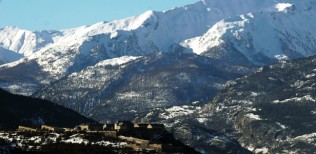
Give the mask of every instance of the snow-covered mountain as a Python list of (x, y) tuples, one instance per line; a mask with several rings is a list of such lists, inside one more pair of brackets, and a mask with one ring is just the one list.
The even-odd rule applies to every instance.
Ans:
[(190, 54), (159, 53), (148, 56), (142, 57), (121, 57), (102, 61), (95, 66), (91, 66), (79, 72), (73, 73), (39, 90), (32, 95), (38, 97), (52, 101), (73, 109), (87, 116), (100, 121), (113, 121), (121, 119), (133, 120), (143, 113), (158, 107), (168, 107), (176, 105), (184, 105), (193, 101), (202, 100), (207, 100), (214, 95), (225, 82), (242, 76), (249, 73), (250, 71), (245, 72), (234, 70), (236, 67), (229, 66), (224, 63), (213, 61), (206, 57)]
[[(194, 4), (185, 6), (162, 12), (148, 11), (138, 16), (128, 18), (109, 22), (102, 22), (89, 26), (85, 26), (68, 30), (56, 31), (31, 32), (9, 27), (3, 29), (1, 35), (3, 47), (19, 53), (24, 53), (27, 57), (17, 62), (0, 67), (0, 71), (11, 69), (18, 69), (23, 65), (36, 65), (40, 68), (26, 73), (40, 72), (47, 77), (34, 77), (36, 78), (46, 79), (40, 83), (49, 83), (73, 72), (80, 71), (88, 66), (92, 66), (102, 60), (112, 58), (123, 56), (142, 56), (157, 52), (163, 52), (178, 51), (179, 43), (187, 39), (203, 35), (209, 28), (222, 19), (255, 11), (267, 11), (276, 2), (253, 0), (237, 0), (232, 3), (225, 1), (200, 1)], [(3, 87), (9, 90), (11, 88)], [(11, 87), (16, 84), (12, 83)], [(238, 6), (237, 3), (242, 5)]]
[(314, 153), (316, 149), (316, 131), (315, 126), (316, 114), (316, 93), (315, 89), (316, 73), (316, 56), (285, 62), (263, 67), (254, 74), (248, 76), (228, 83), (218, 95), (203, 108), (197, 117), (208, 119), (202, 124), (210, 129), (220, 130), (217, 128), (231, 128), (231, 131), (226, 131), (228, 136), (234, 136), (246, 147), (250, 150), (256, 153)]
[(57, 31), (38, 31), (32, 32), (27, 30), (23, 30), (16, 27), (10, 27), (8, 26), (1, 29), (0, 30), (0, 47), (8, 50), (16, 52), (25, 56), (29, 56), (47, 45), (50, 44), (54, 43), (57, 39), (63, 33), (61, 33)]
[(316, 24), (314, 20), (316, 16), (315, 6), (315, 2), (303, 2), (290, 3), (279, 3), (274, 6), (275, 11), (259, 12), (254, 12), (228, 18), (224, 19), (217, 23), (211, 28), (204, 35), (183, 41), (181, 45), (185, 47), (187, 51), (191, 51), (195, 53), (211, 57), (217, 59), (225, 59), (233, 56), (235, 61), (247, 61), (256, 64), (263, 65), (280, 60), (284, 60), (314, 55), (316, 46), (316, 32), (314, 28)]
[(233, 143), (229, 141), (235, 139), (246, 148), (254, 153), (262, 154), (273, 153), (313, 153), (316, 149), (316, 131), (315, 126), (316, 114), (316, 68), (316, 56), (289, 61), (283, 61), (273, 65), (265, 66), (259, 69), (254, 73), (245, 77), (230, 81), (226, 83), (220, 92), (207, 103), (199, 102), (194, 102), (191, 104), (162, 108), (156, 108), (143, 115), (138, 120), (146, 119), (150, 122), (157, 121), (164, 123), (169, 131), (174, 133), (175, 137), (188, 144), (194, 147), (203, 153), (208, 153), (207, 149), (218, 142), (223, 143)]
[[(294, 58), (312, 55), (316, 37), (312, 29), (313, 25), (314, 10), (311, 6), (315, 5), (311, 1), (301, 2), (295, 2), (251, 0), (235, 0), (231, 1), (225, 0), (204, 0), (193, 4), (163, 12), (148, 11), (138, 16), (109, 22), (101, 22), (94, 25), (59, 31), (50, 31), (32, 32), (19, 29), (15, 27), (7, 27), (0, 30), (0, 43), (3, 48), (26, 55), (26, 57), (16, 62), (1, 66), (0, 71), (12, 70), (18, 70), (23, 66), (35, 67), (28, 76), (35, 72), (41, 72), (42, 76), (31, 77), (37, 82), (41, 78), (40, 84), (46, 84), (70, 74), (82, 70), (88, 66), (92, 66), (103, 60), (123, 56), (143, 56), (158, 52), (181, 52), (185, 48), (185, 52), (195, 53), (207, 56), (214, 59), (229, 60), (239, 58), (242, 63), (248, 62), (258, 64), (265, 64), (276, 59)], [(19, 83), (9, 83), (10, 87), (22, 87), (16, 85)], [(7, 90), (15, 91), (7, 86)], [(289, 25), (284, 30), (283, 25)], [(311, 19), (306, 21), (302, 19)]]
[[(93, 25), (58, 31), (31, 32), (12, 27), (7, 27), (0, 30), (0, 49), (10, 52), (14, 52), (24, 55), (22, 59), (12, 59), (11, 62), (0, 66), (0, 87), (17, 93), (39, 97), (55, 101), (98, 120), (109, 121), (119, 118), (146, 120), (146, 115), (156, 108), (162, 108), (156, 112), (162, 112), (176, 105), (182, 106), (195, 101), (201, 101), (212, 98), (225, 82), (250, 73), (257, 67), (279, 61), (315, 55), (316, 51), (316, 31), (315, 26), (316, 4), (315, 0), (306, 0), (302, 1), (292, 0), (202, 0), (194, 4), (172, 9), (164, 12), (148, 11), (138, 16), (107, 22), (101, 22)], [(201, 118), (202, 136), (210, 136)], [(222, 141), (230, 141), (220, 135), (212, 138), (215, 145), (220, 137)], [(170, 129), (179, 130), (175, 127), (186, 123), (174, 121), (176, 125), (170, 125)], [(232, 130), (225, 128), (221, 128), (223, 132)], [(205, 111), (208, 117), (213, 114)], [(196, 137), (207, 142), (205, 138)], [(182, 118), (187, 120), (191, 118)]]

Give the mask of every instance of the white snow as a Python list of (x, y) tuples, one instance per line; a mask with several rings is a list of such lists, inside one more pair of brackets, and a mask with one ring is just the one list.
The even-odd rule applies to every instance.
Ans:
[(203, 124), (204, 123), (209, 120), (206, 118), (197, 118), (197, 120), (198, 122)]
[(251, 96), (255, 97), (259, 95), (258, 94), (257, 92), (251, 92)]
[[(136, 16), (109, 22), (101, 22), (88, 26), (83, 26), (71, 29), (56, 31), (43, 31), (33, 32), (20, 29), (16, 27), (6, 27), (0, 30), (0, 48), (19, 53), (26, 58), (19, 57), (14, 59), (15, 62), (0, 66), (2, 67), (13, 67), (19, 64), (26, 64), (32, 62), (37, 62), (42, 70), (49, 75), (49, 79), (43, 83), (49, 83), (74, 72), (69, 72), (73, 66), (78, 67), (79, 71), (88, 66), (77, 66), (96, 58), (94, 54), (101, 53), (106, 55), (98, 65), (121, 65), (137, 58), (134, 57), (142, 56), (157, 52), (168, 52), (173, 51), (173, 45), (180, 44), (188, 49), (184, 52), (202, 54), (225, 43), (229, 43), (235, 48), (243, 54), (251, 61), (255, 62), (258, 54), (278, 60), (290, 59), (291, 57), (284, 51), (297, 51), (299, 55), (308, 56), (313, 55), (316, 47), (315, 14), (315, 9), (308, 10), (310, 4), (316, 5), (311, 0), (287, 2), (284, 0), (277, 1), (267, 0), (203, 0), (191, 5), (175, 8), (164, 12), (148, 11)], [(283, 13), (290, 8), (295, 5), (295, 14)], [(11, 58), (15, 56), (6, 56)], [(11, 61), (3, 61), (6, 63)]]
[(279, 60), (281, 61), (282, 60), (289, 60), (288, 56), (284, 54), (279, 54), (281, 55), (275, 55), (274, 57)]
[(83, 135), (79, 134), (75, 134), (71, 136), (70, 135), (69, 139), (65, 140), (63, 140), (60, 142), (69, 143), (80, 144), (85, 143), (83, 144), (87, 144), (90, 142), (88, 140), (84, 139), (81, 137)]
[(293, 140), (298, 140), (303, 141), (308, 143), (312, 143), (315, 142), (316, 138), (316, 131), (315, 133), (307, 134), (295, 137)]
[[(307, 57), (314, 54), (310, 49), (316, 48), (316, 33), (313, 27), (315, 24), (314, 19), (316, 14), (314, 9), (309, 10), (311, 4), (315, 5), (315, 3), (311, 3), (298, 1), (293, 1), (295, 4), (295, 13), (291, 14), (284, 14), (284, 11), (293, 5), (289, 3), (277, 3), (273, 4), (273, 8), (266, 7), (258, 8), (250, 13), (242, 15), (236, 15), (229, 18), (225, 18), (211, 27), (204, 35), (182, 41), (180, 45), (197, 54), (205, 53), (212, 48), (220, 46), (221, 44), (229, 42), (233, 47), (243, 54), (251, 61), (256, 62), (257, 54), (259, 53), (270, 58), (278, 60), (285, 60), (293, 58), (285, 52), (284, 45), (289, 49), (297, 52)], [(261, 4), (257, 1), (251, 1), (254, 3)], [(265, 4), (264, 6), (268, 6), (271, 4)], [(213, 2), (209, 1), (207, 2), (211, 3)], [(278, 10), (275, 9), (276, 6)]]
[[(140, 15), (110, 22), (100, 22), (90, 26), (83, 26), (76, 28), (58, 31), (39, 31), (33, 32), (20, 29), (16, 27), (6, 27), (0, 30), (0, 46), (6, 49), (23, 54), (31, 59), (35, 59), (46, 71), (56, 76), (62, 76), (73, 63), (74, 59), (81, 54), (86, 55), (90, 53), (93, 47), (100, 46), (104, 46), (110, 56), (115, 57), (119, 49), (122, 54), (118, 56), (131, 55), (143, 55), (159, 51), (168, 52), (171, 46), (184, 40), (203, 35), (209, 28), (222, 19), (255, 11), (267, 10), (275, 4), (275, 2), (255, 0), (236, 0), (232, 2), (227, 0), (214, 0), (212, 1), (204, 0), (191, 5), (176, 8), (163, 12), (147, 11)], [(139, 46), (136, 51), (127, 47), (122, 49), (122, 43), (128, 44), (135, 43)], [(94, 39), (94, 43), (86, 43)], [(200, 53), (198, 50), (194, 52)], [(137, 40), (130, 40), (134, 38)]]
[(141, 56), (135, 57), (137, 56), (123, 56), (121, 57), (109, 59), (102, 61), (95, 65), (97, 66), (101, 66), (112, 65), (112, 66), (121, 65), (129, 62), (132, 61), (133, 61), (137, 59), (142, 57)]
[(283, 101), (277, 100), (275, 100), (271, 103), (276, 103), (274, 104), (281, 103), (296, 102), (303, 102), (307, 101), (316, 102), (315, 98), (314, 98), (310, 95), (306, 95), (302, 97), (294, 97), (282, 100)]
[(245, 115), (246, 117), (256, 120), (262, 120), (259, 115), (256, 115), (252, 113), (249, 113)]
[(278, 11), (286, 12), (288, 8), (291, 8), (289, 7), (293, 6), (293, 4), (287, 3), (279, 3), (275, 5), (275, 7), (277, 10)]
[(253, 151), (256, 153), (268, 154), (269, 153), (269, 149), (265, 147), (261, 148), (258, 148)]
[(247, 149), (250, 151), (255, 152), (253, 153), (267, 154), (269, 151), (270, 150), (266, 147), (259, 148), (255, 148), (251, 143), (248, 147), (247, 145)]
[(39, 31), (33, 32), (26, 30), (22, 30), (17, 27), (12, 27), (8, 26), (1, 29), (0, 30), (0, 47), (19, 53), (25, 56), (29, 56), (43, 47), (52, 43), (58, 39), (62, 34), (57, 31)]
[(118, 147), (126, 146), (128, 144), (125, 142), (121, 142), (115, 143), (108, 141), (101, 141), (93, 143), (95, 144), (103, 146), (107, 146)]
[(309, 79), (310, 78), (312, 78), (316, 76), (316, 73), (311, 73), (313, 74), (309, 74), (305, 76), (305, 77)]
[(288, 128), (286, 126), (281, 124), (282, 123), (276, 122), (276, 124), (277, 124), (283, 129)]
[(128, 91), (130, 92), (121, 93), (117, 94), (119, 99), (121, 99), (134, 98), (141, 97), (141, 94), (137, 93), (134, 91)]
[(165, 112), (159, 114), (159, 118), (168, 119), (174, 118), (177, 117), (191, 114), (195, 112), (196, 110), (197, 109), (193, 106), (183, 105), (185, 106), (174, 106), (170, 108), (165, 109)]
[(89, 142), (79, 137), (75, 137), (77, 138), (71, 138), (64, 141), (62, 142), (69, 143), (82, 144), (83, 143), (87, 144)]

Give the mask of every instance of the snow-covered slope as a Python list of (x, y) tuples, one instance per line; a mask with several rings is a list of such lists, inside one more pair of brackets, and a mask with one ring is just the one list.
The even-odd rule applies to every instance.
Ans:
[(102, 61), (95, 65), (71, 74), (36, 91), (32, 96), (41, 98), (52, 101), (73, 109), (83, 114), (100, 121), (113, 121), (122, 119), (129, 120), (134, 120), (138, 115), (158, 107), (167, 107), (177, 105), (183, 105), (198, 100), (205, 100), (214, 95), (225, 82), (242, 76), (241, 71), (231, 71), (238, 67), (227, 66), (223, 63), (212, 61), (208, 58), (201, 56), (190, 54), (164, 53), (157, 53), (149, 56), (139, 57), (120, 57)]
[(316, 114), (316, 87), (315, 83), (316, 79), (316, 56), (291, 61), (283, 62), (261, 68), (255, 73), (246, 77), (236, 80), (227, 83), (220, 93), (209, 103), (203, 107), (201, 112), (196, 117), (208, 119), (202, 124), (210, 129), (227, 128), (235, 129), (231, 131), (226, 131), (226, 135), (234, 136), (247, 148), (255, 153), (260, 153), (259, 149), (266, 149), (264, 153), (314, 153), (316, 149), (316, 131), (315, 126)]
[[(309, 56), (316, 54), (316, 32), (315, 28), (316, 2), (309, 0), (300, 1), (295, 0), (204, 0), (191, 5), (162, 12), (148, 11), (138, 16), (109, 22), (102, 22), (92, 25), (62, 31), (49, 35), (52, 41), (37, 48), (35, 42), (33, 53), (18, 61), (0, 66), (0, 86), (12, 91), (52, 100), (99, 120), (129, 119), (142, 118), (143, 115), (156, 108), (166, 108), (185, 105), (192, 101), (209, 99), (216, 93), (224, 82), (251, 72), (253, 65), (265, 65), (280, 60)], [(204, 124), (212, 113), (207, 112), (207, 117), (199, 117), (197, 122), (201, 125), (194, 125), (193, 130), (198, 127), (204, 131), (197, 136), (194, 131), (191, 139), (205, 140), (205, 147), (210, 145), (205, 137), (210, 136), (216, 144), (218, 136), (209, 135)], [(224, 132), (230, 132), (232, 128), (222, 127), (226, 119), (221, 119), (221, 114), (218, 118), (215, 114), (214, 121), (208, 124)], [(183, 116), (190, 118), (191, 112), (184, 116), (171, 113), (169, 117), (166, 113), (162, 118)], [(256, 119), (261, 118), (253, 114), (246, 114), (245, 117)], [(10, 43), (2, 43), (1, 47), (10, 50)], [(172, 126), (178, 132), (177, 128), (186, 122), (182, 122)], [(192, 133), (189, 123), (184, 129)], [(12, 51), (18, 52), (13, 47), (18, 45), (12, 45)], [(234, 118), (235, 113), (228, 116)], [(240, 102), (246, 105), (250, 102)], [(181, 138), (183, 133), (178, 133)]]
[(29, 56), (38, 50), (45, 46), (54, 42), (63, 33), (61, 33), (57, 31), (37, 31), (33, 32), (26, 30), (22, 30), (16, 27), (5, 27), (1, 29), (0, 30), (0, 47), (9, 50), (22, 54), (25, 56)]
[[(7, 42), (3, 46), (11, 50), (28, 55), (40, 48), (43, 47), (37, 54), (31, 56), (30, 59), (33, 59), (48, 72), (54, 75), (63, 76), (69, 68), (76, 64), (77, 59), (81, 61), (80, 56), (89, 56), (95, 52), (102, 50), (104, 59), (127, 55), (131, 55), (135, 56), (142, 55), (147, 55), (154, 52), (161, 51), (167, 52), (177, 44), (186, 39), (199, 36), (206, 32), (212, 25), (224, 18), (242, 14), (249, 12), (261, 10), (267, 10), (272, 2), (268, 1), (262, 2), (258, 0), (235, 1), (231, 3), (219, 1), (201, 1), (194, 4), (163, 12), (148, 11), (138, 16), (132, 17), (125, 19), (108, 22), (101, 22), (94, 25), (81, 27), (63, 31), (59, 33), (52, 33), (46, 32), (46, 37), (37, 38), (36, 33), (25, 31), (10, 27), (4, 29), (3, 32), (9, 36), (16, 36), (9, 40), (5, 40), (0, 42)], [(242, 4), (240, 8), (236, 3)], [(0, 36), (7, 36), (1, 33)], [(59, 37), (52, 37), (58, 34)], [(20, 43), (26, 40), (26, 43)], [(47, 46), (48, 43), (53, 43)]]
[(249, 13), (224, 19), (217, 23), (202, 36), (186, 40), (181, 43), (182, 46), (195, 53), (205, 55), (213, 58), (220, 59), (224, 57), (231, 56), (229, 52), (238, 52), (249, 61), (256, 64), (266, 64), (272, 61), (297, 58), (310, 56), (315, 54), (316, 42), (316, 32), (315, 28), (316, 23), (314, 20), (316, 16), (315, 6), (315, 2), (306, 1), (306, 3), (300, 1), (300, 2), (281, 3), (275, 4), (273, 9), (270, 11)]
[[(200, 1), (194, 4), (185, 6), (162, 12), (148, 11), (138, 16), (128, 18), (109, 22), (102, 22), (89, 26), (84, 26), (77, 28), (66, 30), (50, 32), (39, 32), (46, 37), (38, 37), (37, 33), (25, 31), (12, 27), (7, 27), (2, 30), (1, 38), (2, 46), (17, 52), (24, 53), (28, 56), (20, 61), (0, 66), (0, 72), (5, 72), (2, 76), (11, 75), (26, 68), (30, 71), (24, 73), (30, 82), (29, 85), (33, 85), (39, 83), (46, 84), (59, 79), (74, 72), (77, 72), (89, 66), (92, 66), (103, 60), (123, 56), (142, 56), (157, 52), (169, 52), (178, 51), (179, 43), (184, 40), (202, 35), (217, 22), (224, 18), (259, 10), (266, 11), (276, 2), (267, 1), (263, 2), (259, 0), (237, 0), (233, 3), (217, 1)], [(5, 83), (11, 87), (20, 87), (22, 79), (14, 83), (12, 81)], [(41, 76), (34, 76), (34, 71)], [(41, 45), (38, 40), (45, 42)], [(7, 77), (1, 79), (7, 81)], [(243, 4), (239, 6), (235, 3)], [(36, 82), (31, 82), (32, 78)], [(7, 91), (11, 89), (6, 87)]]
[(316, 33), (314, 29), (315, 9), (316, 4), (311, 0), (302, 1), (286, 0), (273, 1), (251, 0), (204, 0), (193, 4), (163, 12), (148, 11), (138, 16), (107, 22), (101, 22), (94, 25), (59, 31), (28, 32), (14, 27), (8, 27), (1, 29), (0, 42), (0, 47), (17, 52), (22, 53), (27, 56), (18, 61), (0, 66), (0, 73), (1, 87), (19, 93), (30, 94), (42, 86), (84, 69), (90, 66), (94, 66), (103, 60), (125, 56), (145, 56), (157, 52), (178, 52), (184, 51), (198, 54), (222, 61), (230, 62), (234, 65), (255, 64), (267, 64), (279, 60), (314, 55), (316, 45)]
[(0, 48), (0, 65), (6, 63), (12, 62), (20, 59), (24, 57), (24, 56), (20, 54), (13, 51), (8, 50), (1, 47)]

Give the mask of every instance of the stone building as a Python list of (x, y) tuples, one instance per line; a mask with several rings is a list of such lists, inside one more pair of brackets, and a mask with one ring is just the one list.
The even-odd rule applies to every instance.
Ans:
[(66, 130), (63, 128), (55, 127), (47, 125), (42, 125), (41, 128), (41, 130), (43, 130), (55, 132), (63, 132)]
[(24, 126), (18, 126), (18, 131), (23, 132), (35, 132), (39, 129), (30, 127)]
[(114, 124), (114, 129), (117, 130), (129, 130), (134, 128), (134, 124), (132, 122), (128, 121), (119, 121)]
[(76, 128), (80, 131), (103, 131), (103, 126), (105, 125), (101, 124), (82, 124), (80, 125)]

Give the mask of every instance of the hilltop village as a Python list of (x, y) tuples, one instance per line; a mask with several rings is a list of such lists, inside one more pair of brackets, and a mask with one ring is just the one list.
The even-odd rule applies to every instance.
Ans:
[(60, 132), (78, 132), (82, 131), (89, 132), (106, 132), (111, 131), (120, 132), (125, 131), (123, 132), (139, 131), (141, 132), (145, 130), (150, 131), (154, 132), (152, 133), (157, 133), (165, 131), (164, 125), (162, 124), (141, 124), (133, 123), (129, 121), (119, 121), (113, 124), (105, 124), (93, 123), (81, 124), (73, 128), (64, 128), (46, 125), (42, 125), (37, 127), (19, 126), (18, 127), (17, 131), (22, 132), (35, 132), (39, 131)]
[[(0, 132), (0, 149), (6, 149), (2, 147), (7, 147), (7, 150), (17, 150), (41, 152), (64, 149), (69, 152), (76, 149), (82, 149), (79, 153), (89, 153), (92, 151), (83, 152), (88, 149), (94, 150), (93, 153), (102, 153), (106, 152), (119, 153), (140, 153), (144, 152), (163, 153), (196, 153), (193, 149), (174, 139), (172, 135), (167, 132), (163, 124), (139, 124), (128, 121), (119, 121), (112, 124), (101, 124), (97, 123), (81, 124), (73, 128), (65, 128), (46, 125), (42, 125), (37, 127), (19, 126), (16, 131), (4, 132)], [(75, 150), (74, 154), (79, 152), (76, 150)], [(58, 152), (63, 154), (63, 151)], [(72, 147), (74, 149), (68, 149)]]

